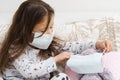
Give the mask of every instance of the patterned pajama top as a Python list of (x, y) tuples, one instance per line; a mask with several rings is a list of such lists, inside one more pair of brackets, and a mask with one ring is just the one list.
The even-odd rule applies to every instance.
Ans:
[[(49, 80), (50, 76), (50, 72), (56, 71), (57, 69), (56, 63), (54, 59), (54, 57), (49, 57), (48, 59), (40, 61), (40, 57), (39, 59), (38, 56), (37, 57), (39, 50), (32, 48), (28, 46), (26, 49), (26, 51), (18, 58), (12, 63), (14, 64), (10, 64), (12, 65), (4, 71), (3, 74), (5, 80)], [(95, 50), (95, 42), (89, 41), (87, 42), (67, 42), (63, 49), (67, 51), (71, 51), (75, 54), (79, 54), (86, 49), (90, 48), (94, 48)]]

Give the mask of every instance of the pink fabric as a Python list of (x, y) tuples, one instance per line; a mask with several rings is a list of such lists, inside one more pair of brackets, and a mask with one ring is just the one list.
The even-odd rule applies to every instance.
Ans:
[(114, 78), (114, 80), (120, 80), (120, 52), (112, 52), (108, 53), (104, 55), (102, 60), (103, 62), (103, 66), (109, 70), (110, 70)]
[[(103, 66), (111, 72), (113, 76), (114, 80), (120, 80), (120, 52), (111, 52), (109, 53), (108, 53), (104, 55), (103, 54), (102, 60)], [(76, 78), (79, 78), (79, 75), (76, 73), (72, 71), (71, 71), (69, 67), (65, 67), (67, 68), (65, 69), (67, 74), (68, 74), (69, 77), (70, 75), (70, 80), (80, 80)]]
[(79, 80), (78, 74), (74, 72), (68, 67), (66, 66), (65, 72), (70, 78), (70, 80)]

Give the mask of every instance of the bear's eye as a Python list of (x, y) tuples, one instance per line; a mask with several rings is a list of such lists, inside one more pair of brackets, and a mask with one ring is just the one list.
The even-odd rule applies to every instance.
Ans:
[(65, 80), (65, 78), (62, 78), (62, 80)]

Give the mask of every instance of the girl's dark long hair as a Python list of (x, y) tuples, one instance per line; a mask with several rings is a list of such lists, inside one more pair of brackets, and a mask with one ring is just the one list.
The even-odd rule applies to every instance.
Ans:
[[(49, 25), (51, 18), (54, 14), (54, 10), (46, 3), (41, 0), (28, 0), (24, 2), (20, 5), (13, 18), (13, 20), (8, 32), (2, 44), (0, 51), (0, 68), (1, 72), (5, 70), (15, 59), (19, 57), (22, 53), (32, 40), (33, 36), (32, 32), (35, 25), (41, 21), (43, 20), (44, 16), (48, 15), (48, 20), (46, 28), (44, 32), (46, 31)], [(62, 46), (60, 44), (56, 42), (57, 38), (56, 37), (54, 42), (54, 39), (51, 44), (47, 50), (40, 50), (39, 54), (38, 56), (42, 58), (43, 57), (52, 55), (51, 54), (52, 51), (56, 56), (58, 54), (58, 50), (55, 47), (55, 46), (60, 47)]]

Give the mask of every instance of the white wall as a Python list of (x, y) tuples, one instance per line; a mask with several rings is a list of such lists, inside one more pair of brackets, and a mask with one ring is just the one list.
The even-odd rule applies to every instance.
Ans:
[[(106, 16), (118, 17), (120, 13), (120, 0), (43, 0), (45, 1), (51, 5), (55, 10), (56, 14), (55, 18), (55, 22), (56, 24), (68, 22), (72, 21), (88, 19), (89, 18), (98, 18)], [(10, 21), (11, 19), (13, 14), (23, 0), (7, 0), (7, 3), (6, 0), (0, 0), (0, 23), (5, 23)]]
[(22, 1), (25, 1), (23, 0), (0, 0), (0, 24), (9, 23), (11, 20), (14, 13)]

